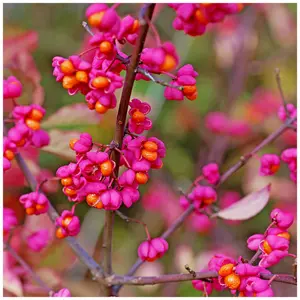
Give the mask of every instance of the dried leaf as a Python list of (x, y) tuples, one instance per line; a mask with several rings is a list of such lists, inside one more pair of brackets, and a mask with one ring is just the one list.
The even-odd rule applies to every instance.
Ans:
[(47, 128), (57, 128), (57, 127), (70, 125), (74, 126), (95, 124), (99, 124), (101, 117), (96, 111), (92, 111), (88, 109), (87, 105), (83, 103), (74, 104), (65, 106), (59, 109), (46, 120), (42, 123), (42, 127)]
[(258, 191), (252, 193), (243, 198), (239, 201), (211, 216), (214, 217), (218, 217), (227, 220), (246, 220), (251, 218), (255, 216), (262, 211), (268, 202), (270, 195), (271, 184)]
[(68, 160), (74, 161), (75, 159), (75, 152), (70, 149), (69, 145), (69, 141), (74, 138), (78, 138), (81, 133), (82, 132), (72, 131), (63, 131), (54, 129), (49, 131), (48, 132), (48, 133), (50, 137), (50, 144), (47, 146), (40, 149), (49, 153), (54, 154)]

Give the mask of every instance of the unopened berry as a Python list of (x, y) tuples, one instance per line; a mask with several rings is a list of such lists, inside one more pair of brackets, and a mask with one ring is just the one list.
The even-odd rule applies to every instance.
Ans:
[(97, 101), (95, 105), (95, 109), (99, 114), (103, 114), (106, 113), (108, 109), (107, 107), (103, 105), (98, 101), (98, 103)]
[(161, 71), (163, 71), (167, 72), (173, 70), (176, 66), (176, 61), (174, 57), (168, 54), (165, 57), (165, 59), (163, 63), (160, 68), (161, 68)]
[(98, 27), (100, 25), (105, 12), (103, 11), (96, 13), (92, 15), (88, 18), (88, 23), (93, 27)]
[(77, 71), (75, 76), (76, 78), (76, 80), (80, 81), (78, 82), (88, 83), (89, 80), (87, 72), (83, 71)]
[(100, 165), (100, 169), (103, 176), (110, 176), (112, 174), (113, 170), (113, 164), (111, 160), (107, 160), (109, 161), (106, 161)]
[(77, 85), (79, 82), (76, 78), (76, 76), (72, 75), (66, 75), (68, 76), (64, 76), (63, 79), (62, 84), (63, 88), (68, 89), (70, 89)]
[(156, 143), (151, 141), (148, 141), (143, 144), (143, 148), (151, 152), (156, 152), (158, 149), (158, 147)]
[(137, 110), (133, 113), (132, 118), (132, 120), (137, 123), (143, 122), (144, 121), (146, 117), (143, 113), (138, 110)]
[(263, 243), (263, 249), (265, 253), (270, 254), (272, 251), (272, 249), (267, 241), (265, 240)]
[(74, 138), (70, 140), (69, 142), (69, 146), (73, 151), (74, 149), (74, 147), (75, 143), (79, 140), (75, 138)]
[(149, 161), (154, 161), (156, 160), (158, 156), (157, 152), (151, 152), (145, 149), (143, 149), (141, 153), (144, 158)]
[(60, 239), (62, 239), (66, 237), (66, 236), (63, 232), (63, 230), (60, 226), (58, 229), (57, 227), (56, 233), (56, 237)]
[(113, 46), (111, 42), (107, 41), (103, 41), (102, 43), (101, 41), (99, 48), (101, 53), (108, 54), (112, 52), (113, 48)]
[(76, 71), (71, 61), (69, 60), (65, 60), (62, 64), (61, 62), (60, 68), (63, 73), (67, 75), (71, 75), (72, 74)]
[(27, 119), (26, 118), (25, 123), (30, 129), (35, 130), (39, 130), (40, 128), (40, 122), (32, 119)]
[(61, 183), (63, 186), (67, 186), (72, 185), (73, 181), (71, 177), (68, 177), (61, 179)]
[(234, 264), (230, 263), (231, 264), (226, 264), (221, 267), (218, 272), (220, 276), (224, 277), (229, 275), (233, 272)]
[(4, 153), (4, 158), (5, 156), (8, 160), (12, 160), (14, 157), (14, 152), (8, 149), (8, 151), (7, 149)]
[(97, 76), (99, 77), (94, 78), (92, 82), (92, 86), (98, 89), (104, 89), (109, 86), (109, 82), (110, 83), (107, 77), (101, 76)]
[(140, 184), (144, 184), (147, 183), (148, 179), (148, 175), (146, 173), (142, 172), (137, 172), (135, 176), (135, 180)]
[(28, 118), (36, 121), (41, 121), (43, 117), (43, 114), (40, 110), (36, 109), (32, 109), (28, 117), (30, 117)]
[(66, 188), (65, 187), (64, 192), (67, 196), (75, 196), (77, 193), (77, 191), (70, 188)]
[(226, 286), (230, 289), (234, 290), (238, 288), (240, 285), (240, 277), (234, 273), (231, 273), (231, 274), (225, 277), (224, 282)]

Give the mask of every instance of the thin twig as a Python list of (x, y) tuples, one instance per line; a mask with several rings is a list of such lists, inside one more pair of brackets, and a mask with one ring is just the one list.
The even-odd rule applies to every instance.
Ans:
[(287, 102), (286, 102), (282, 87), (281, 83), (280, 70), (279, 68), (275, 68), (275, 76), (278, 88), (280, 93), (281, 99), (283, 103), (284, 108), (286, 115), (287, 119), (288, 118), (290, 117), (287, 107)]
[(168, 87), (175, 88), (173, 89), (183, 90), (183, 86), (176, 86), (164, 81), (157, 78), (147, 70), (143, 68), (139, 67), (137, 68), (137, 72), (138, 72), (142, 74), (148, 78), (152, 81), (163, 86)]
[[(108, 285), (152, 285), (164, 283), (174, 282), (178, 282), (196, 280), (205, 280), (219, 277), (218, 272), (214, 271), (207, 271), (205, 272), (196, 272), (192, 274), (168, 274), (156, 276), (125, 276), (113, 275), (110, 277), (106, 278)], [(274, 281), (281, 282), (289, 284), (296, 285), (297, 283), (295, 279), (292, 275), (284, 274), (275, 274), (277, 275), (271, 274), (261, 273), (260, 276), (262, 279), (269, 280), (275, 277)]]

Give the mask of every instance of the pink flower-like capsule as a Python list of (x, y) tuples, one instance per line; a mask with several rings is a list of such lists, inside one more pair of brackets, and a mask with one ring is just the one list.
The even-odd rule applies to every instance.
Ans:
[(257, 277), (249, 277), (246, 282), (246, 289), (248, 292), (255, 293), (257, 295), (256, 293), (260, 293), (269, 289), (270, 287), (268, 281), (269, 280), (263, 280)]
[(138, 256), (139, 256), (141, 260), (145, 261), (152, 262), (159, 258), (163, 256), (168, 249), (168, 245), (167, 241), (162, 238), (158, 237), (153, 239), (147, 240), (141, 243), (139, 247), (138, 248)]
[(265, 269), (261, 268), (263, 267), (253, 266), (248, 263), (240, 263), (236, 265), (235, 268), (234, 272), (238, 275), (241, 276), (256, 276)]
[(97, 33), (89, 40), (89, 44), (92, 46), (99, 46), (94, 56), (98, 59), (103, 59), (101, 58), (109, 59), (113, 59), (116, 55), (116, 47), (114, 43), (114, 39), (112, 35), (109, 33)]
[(39, 105), (35, 104), (31, 104), (33, 105), (25, 106), (17, 106), (13, 109), (12, 114), (13, 118), (17, 120), (18, 122), (25, 123), (28, 128), (35, 131), (40, 129), (40, 123), (42, 120), (46, 112), (44, 108)]
[(133, 133), (140, 134), (145, 130), (150, 130), (152, 127), (152, 122), (146, 115), (151, 111), (151, 107), (147, 102), (143, 102), (138, 99), (132, 99), (129, 105), (131, 107), (129, 111), (130, 118), (128, 122), (129, 126), (129, 131)]
[(212, 187), (197, 185), (189, 195), (189, 197), (194, 203), (196, 208), (201, 208), (216, 202), (217, 198), (217, 194), (215, 190)]
[[(161, 159), (164, 158), (166, 154), (166, 149), (164, 143), (160, 140), (154, 137), (149, 138), (143, 137), (145, 136), (141, 136), (135, 139), (132, 139), (127, 143), (126, 148), (134, 154), (135, 158), (141, 162), (145, 161), (151, 164), (151, 168), (157, 169), (161, 168), (163, 164)], [(133, 170), (138, 171), (138, 170), (133, 167)], [(133, 158), (129, 156), (132, 162)], [(145, 167), (147, 164), (145, 162)]]
[(120, 26), (120, 19), (118, 15), (115, 10), (110, 8), (105, 4), (92, 4), (87, 8), (86, 12), (86, 16), (88, 20), (89, 25), (96, 28), (100, 31), (105, 32), (109, 32), (113, 34), (114, 34), (118, 33)]
[(168, 72), (174, 70), (177, 66), (179, 62), (179, 58), (174, 45), (170, 42), (165, 42), (164, 44), (159, 47), (155, 48), (144, 48), (141, 54), (141, 60), (147, 69), (152, 72), (159, 73), (164, 72)]
[(31, 134), (32, 134), (29, 129), (26, 125), (21, 123), (18, 123), (8, 131), (8, 137), (11, 141), (11, 142), (15, 143), (17, 147), (22, 147), (29, 143), (30, 137), (31, 139)]
[(54, 293), (52, 297), (71, 297), (71, 293), (70, 292), (67, 288), (64, 288), (60, 290), (56, 293)]
[(136, 188), (129, 186), (125, 186), (127, 187), (124, 187), (120, 193), (121, 193), (122, 201), (123, 199), (123, 204), (128, 208), (132, 206), (133, 204), (139, 200), (140, 194), (136, 186)]
[(263, 154), (260, 160), (261, 162), (260, 171), (260, 175), (263, 176), (269, 176), (275, 174), (278, 170), (280, 166), (280, 159), (278, 155), (272, 154)]
[(268, 268), (279, 263), (281, 259), (289, 255), (287, 250), (283, 251), (279, 250), (275, 250), (268, 254), (263, 254), (259, 263), (259, 266), (266, 268)]
[(206, 165), (202, 168), (202, 173), (205, 179), (211, 184), (217, 184), (220, 178), (219, 168), (217, 164), (215, 163), (211, 163)]
[(232, 264), (236, 265), (236, 261), (230, 257), (227, 256), (222, 254), (215, 254), (210, 260), (208, 263), (208, 266), (209, 270), (217, 271), (218, 272), (222, 266), (228, 264)]
[(76, 236), (80, 231), (80, 221), (78, 217), (74, 215), (72, 211), (64, 210), (61, 215), (61, 216), (57, 218), (55, 222), (58, 227), (56, 231), (56, 237), (61, 239), (66, 237), (69, 236)]
[(37, 231), (29, 235), (26, 240), (27, 242), (28, 247), (33, 251), (35, 252), (39, 252), (44, 249), (47, 245), (49, 241), (50, 237), (49, 232), (47, 229), (43, 229), (38, 231)]
[(120, 192), (117, 191), (113, 189), (109, 190), (108, 190), (102, 193), (101, 198), (102, 203), (105, 210), (115, 210), (119, 209), (122, 204), (122, 198)]
[(72, 150), (76, 151), (76, 153), (80, 154), (84, 154), (91, 150), (93, 146), (93, 143), (91, 135), (87, 133), (83, 133), (79, 136), (81, 137), (78, 139), (75, 138), (70, 140), (69, 145)]
[(106, 93), (102, 90), (91, 90), (90, 92), (86, 94), (85, 99), (90, 110), (94, 110), (95, 109), (99, 114), (103, 114), (107, 112), (108, 109), (112, 109), (116, 107), (117, 100), (115, 95), (112, 93), (108, 94)]
[(287, 163), (290, 170), (290, 171), (295, 172), (297, 171), (297, 148), (288, 148), (283, 151), (281, 155), (281, 159), (286, 163)]
[(14, 76), (10, 76), (5, 80), (3, 80), (3, 97), (4, 99), (15, 98), (20, 97), (22, 93), (22, 85), (20, 81), (15, 77)]
[[(104, 91), (107, 94), (114, 93), (116, 89), (122, 88), (123, 84), (123, 77), (116, 74), (110, 71), (104, 72), (106, 71), (102, 70), (92, 69), (89, 75), (90, 75), (89, 85), (90, 89), (96, 90), (97, 89)], [(95, 108), (96, 110), (97, 112), (97, 108)]]
[(198, 75), (198, 74), (194, 69), (192, 65), (188, 64), (180, 68), (177, 73), (177, 77), (174, 81), (173, 79), (170, 84), (174, 86), (179, 86), (183, 87), (183, 89), (179, 89), (170, 87), (166, 87), (164, 93), (164, 97), (168, 100), (176, 100), (180, 101), (184, 100), (184, 96), (185, 97), (190, 100), (195, 100), (197, 97), (196, 79), (195, 79)]
[(82, 94), (86, 94), (89, 90), (88, 86), (89, 78), (89, 73), (91, 68), (91, 64), (83, 60), (78, 55), (72, 55), (68, 59), (61, 57), (54, 57), (52, 61), (52, 67), (54, 68), (53, 73), (57, 81), (62, 83), (63, 88), (68, 90), (69, 95), (73, 95), (80, 91)]
[(269, 254), (274, 250), (276, 250), (285, 251), (289, 249), (289, 239), (287, 239), (287, 238), (275, 235), (268, 235), (262, 242), (261, 240), (260, 248), (265, 254)]
[(190, 203), (190, 201), (184, 196), (180, 196), (179, 201), (180, 206), (184, 209), (187, 209), (189, 207)]
[(185, 33), (194, 36), (199, 36), (205, 33), (206, 26), (209, 22), (209, 16), (208, 16), (204, 6), (200, 4), (190, 4), (169, 4), (169, 6), (173, 8), (176, 12), (176, 17), (173, 22), (173, 27), (177, 30), (184, 30)]
[(227, 134), (229, 126), (230, 121), (229, 123), (228, 117), (223, 113), (221, 112), (212, 112), (207, 114), (204, 121), (205, 121), (205, 127), (212, 132), (218, 134)]
[(259, 247), (261, 242), (264, 238), (264, 235), (262, 234), (255, 234), (251, 236), (247, 239), (247, 246), (250, 250), (257, 251)]
[(11, 229), (18, 225), (18, 221), (15, 213), (14, 210), (13, 210), (9, 208), (3, 208), (3, 235), (5, 235), (10, 232)]
[[(93, 164), (89, 165), (92, 166), (97, 167), (95, 166), (96, 164), (99, 168), (99, 172), (100, 171), (102, 175), (106, 177), (111, 175), (115, 167), (115, 162), (112, 160), (110, 160), (109, 155), (105, 152), (88, 152), (87, 155), (88, 160)], [(81, 166), (81, 165), (84, 161), (79, 164), (79, 165), (82, 171), (83, 171), (83, 168)], [(94, 167), (95, 171), (98, 171), (95, 169)], [(90, 172), (91, 170), (87, 171)]]
[(120, 29), (117, 36), (119, 42), (123, 43), (127, 41), (131, 44), (135, 44), (138, 34), (140, 26), (139, 21), (138, 19), (134, 19), (132, 16), (128, 15), (122, 19), (121, 22)]
[(86, 197), (86, 201), (89, 206), (99, 209), (103, 209), (104, 206), (103, 205), (101, 197), (102, 193), (107, 190), (107, 188), (106, 184), (102, 183), (98, 182), (89, 182), (85, 185), (84, 189)]
[(283, 230), (285, 230), (287, 229), (293, 224), (294, 220), (294, 216), (290, 213), (288, 213), (284, 212), (277, 208), (276, 208), (271, 212), (270, 216), (271, 220), (276, 222), (276, 226)]
[(15, 153), (17, 150), (16, 144), (12, 142), (8, 137), (4, 137), (3, 142), (3, 167), (4, 171), (10, 169), (11, 165), (10, 161), (14, 159)]
[(32, 193), (25, 194), (20, 197), (19, 200), (25, 209), (27, 214), (30, 215), (39, 215), (47, 212), (49, 207), (49, 201), (45, 195), (41, 193), (37, 192), (30, 192)]
[(49, 145), (50, 141), (50, 139), (49, 135), (46, 131), (42, 130), (38, 130), (34, 131), (31, 137), (31, 144), (36, 147), (39, 148), (41, 148), (45, 146)]
[(297, 108), (292, 104), (290, 103), (286, 105), (286, 110), (283, 105), (279, 107), (278, 112), (277, 114), (279, 119), (284, 122), (287, 118), (286, 111), (288, 112), (290, 117), (293, 118), (297, 116)]

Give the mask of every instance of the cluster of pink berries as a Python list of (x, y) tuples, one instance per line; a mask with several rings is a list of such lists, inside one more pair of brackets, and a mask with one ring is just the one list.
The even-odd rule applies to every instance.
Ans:
[[(210, 186), (206, 186), (196, 183), (196, 185), (193, 189), (189, 194), (185, 196), (181, 196), (179, 201), (180, 205), (183, 209), (187, 209), (191, 203), (194, 205), (194, 209), (195, 215), (192, 222), (198, 222), (200, 226), (205, 225), (203, 226), (209, 227), (211, 221), (205, 213), (211, 213), (211, 205), (217, 201), (217, 194), (214, 188)], [(219, 181), (220, 177), (219, 168), (216, 163), (209, 163), (202, 168), (202, 174), (197, 181), (204, 180), (208, 183), (212, 185), (216, 185)]]
[(213, 3), (188, 3), (184, 4), (180, 3), (174, 4), (169, 4), (170, 7), (174, 9), (176, 13), (176, 17), (173, 22), (173, 27), (177, 30), (183, 30), (187, 34), (193, 36), (199, 36), (204, 34), (209, 23), (215, 23), (222, 22), (226, 16), (238, 13), (244, 8), (244, 4), (240, 3), (219, 3), (221, 4)]
[(261, 158), (260, 175), (263, 176), (269, 176), (274, 174), (279, 170), (280, 164), (280, 159), (287, 164), (290, 171), (290, 177), (292, 181), (297, 182), (297, 148), (287, 148), (289, 149), (285, 149), (282, 153), (280, 158), (277, 154), (264, 154)]
[[(73, 55), (68, 58), (58, 57), (54, 57), (52, 65), (54, 69), (53, 74), (58, 82), (62, 83), (63, 88), (67, 89), (69, 94), (73, 95), (79, 92), (85, 95), (85, 99), (89, 108), (103, 114), (116, 107), (116, 101), (115, 91), (123, 86), (123, 78), (120, 74), (122, 70), (126, 70), (127, 66), (131, 58), (119, 49), (127, 42), (134, 46), (138, 35), (140, 26), (139, 21), (128, 15), (121, 19), (115, 10), (115, 5), (109, 7), (105, 4), (91, 4), (86, 11), (86, 15), (89, 24), (95, 31), (89, 41), (89, 44), (93, 47), (79, 55)], [(141, 54), (139, 68), (145, 71), (137, 73), (136, 80), (151, 80), (144, 72), (159, 74), (166, 74), (172, 78), (170, 85), (165, 88), (165, 98), (169, 100), (183, 100), (185, 96), (188, 100), (195, 100), (197, 97), (196, 78), (198, 74), (191, 65), (186, 65), (180, 68), (175, 75), (169, 73), (177, 68), (179, 63), (179, 58), (174, 45), (170, 42), (166, 42), (161, 45), (160, 41), (157, 47), (149, 48), (144, 48)], [(81, 57), (89, 51), (96, 50), (91, 62), (85, 60)], [(150, 126), (148, 119), (145, 124), (145, 126)]]
[[(109, 145), (102, 145), (97, 143), (93, 143), (92, 138), (87, 132), (80, 135), (79, 139), (72, 139), (70, 142), (70, 148), (76, 152), (76, 163), (70, 163), (59, 168), (56, 173), (57, 177), (61, 179), (61, 183), (63, 186), (63, 193), (67, 196), (69, 200), (77, 204), (85, 201), (88, 205), (97, 209), (116, 210), (123, 204), (127, 207), (131, 207), (135, 202), (139, 200), (140, 195), (138, 190), (139, 185), (147, 183), (150, 169), (160, 169), (163, 164), (162, 159), (165, 157), (166, 151), (164, 143), (158, 139), (154, 137), (147, 138), (143, 136), (138, 136), (133, 133), (140, 133), (151, 128), (152, 124), (151, 120), (145, 116), (151, 109), (150, 105), (137, 99), (133, 99), (129, 104), (131, 108), (129, 112), (130, 117), (128, 123), (128, 134), (124, 137), (122, 149), (118, 149), (113, 143)], [(74, 211), (64, 211), (61, 216), (56, 222), (58, 227), (57, 236), (60, 238), (77, 235), (80, 229), (80, 225), (78, 217), (74, 216)], [(113, 151), (117, 151), (121, 153), (120, 165), (127, 169), (117, 179), (114, 173), (116, 163), (112, 158)]]
[(274, 228), (269, 227), (265, 234), (255, 234), (248, 239), (248, 249), (255, 250), (261, 249), (262, 253), (260, 257), (261, 259), (258, 266), (253, 266), (241, 257), (236, 261), (232, 258), (222, 254), (216, 254), (208, 263), (208, 268), (201, 271), (214, 271), (218, 272), (218, 278), (213, 278), (208, 282), (201, 280), (192, 280), (193, 288), (204, 292), (208, 295), (214, 290), (220, 291), (228, 288), (232, 294), (237, 294), (241, 297), (273, 297), (274, 293), (271, 287), (272, 280), (265, 280), (260, 278), (260, 274), (272, 274), (269, 270), (265, 269), (278, 263), (283, 257), (292, 255), (288, 253), (290, 234), (286, 231), (292, 224), (294, 219), (291, 214), (285, 213), (278, 209), (274, 209), (271, 213), (272, 225), (277, 226)]
[(7, 121), (15, 123), (15, 126), (10, 129), (4, 138), (3, 145), (3, 170), (6, 171), (11, 168), (11, 159), (12, 161), (18, 148), (24, 147), (28, 145), (32, 145), (38, 148), (45, 146), (49, 144), (49, 138), (48, 133), (40, 128), (40, 124), (45, 114), (45, 109), (38, 105), (34, 104), (26, 106), (17, 105), (16, 98), (20, 97), (22, 93), (22, 85), (20, 81), (12, 75), (3, 81), (3, 95), (4, 99), (11, 99), (15, 105), (10, 117), (12, 118)]

